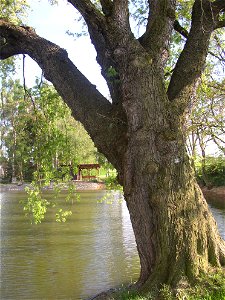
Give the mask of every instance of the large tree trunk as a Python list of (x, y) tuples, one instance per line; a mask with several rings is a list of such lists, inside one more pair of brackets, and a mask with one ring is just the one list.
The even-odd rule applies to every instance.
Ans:
[[(129, 153), (132, 164), (125, 177), (132, 177), (132, 182), (129, 178), (125, 190), (125, 196), (130, 214), (135, 235), (141, 264), (141, 273), (139, 281), (140, 284), (147, 282), (152, 285), (162, 283), (166, 283), (175, 285), (181, 278), (181, 276), (186, 276), (190, 280), (196, 277), (200, 271), (207, 271), (209, 266), (218, 266), (225, 265), (225, 249), (224, 244), (217, 232), (217, 226), (209, 210), (206, 202), (193, 176), (188, 160), (182, 161), (181, 157), (175, 161), (173, 156), (168, 164), (157, 164), (153, 162), (148, 154), (139, 153), (141, 157), (141, 163), (136, 164), (134, 153), (131, 149)], [(140, 172), (140, 167), (142, 167), (143, 172)]]
[(164, 283), (176, 285), (182, 277), (186, 277), (189, 281), (197, 276), (200, 271), (207, 271), (210, 266), (218, 266), (225, 265), (225, 247), (224, 242), (219, 236), (216, 223), (196, 182), (186, 150), (182, 130), (182, 117), (176, 116), (176, 107), (169, 109), (169, 102), (164, 92), (163, 86), (159, 82), (158, 77), (150, 72), (146, 74), (146, 68), (142, 73), (132, 72), (137, 75), (136, 81), (132, 81), (132, 85), (126, 84), (129, 91), (129, 96), (124, 106), (128, 116), (129, 128), (128, 143), (124, 165), (123, 183), (126, 202), (129, 210), (141, 263), (141, 272), (139, 282), (141, 286), (148, 287)]

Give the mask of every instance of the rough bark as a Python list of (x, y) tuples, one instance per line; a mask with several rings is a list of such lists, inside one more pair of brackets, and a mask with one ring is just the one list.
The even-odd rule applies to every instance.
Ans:
[[(130, 214), (139, 252), (141, 267), (139, 285), (145, 288), (163, 283), (175, 284), (184, 276), (190, 280), (198, 275), (200, 271), (206, 271), (211, 266), (225, 265), (225, 245), (219, 236), (215, 222), (197, 185), (185, 149), (182, 131), (185, 109), (191, 100), (197, 80), (203, 70), (211, 33), (218, 25), (219, 15), (224, 6), (221, 0), (212, 2), (205, 0), (196, 0), (193, 8), (191, 30), (187, 37), (187, 42), (174, 70), (168, 90), (165, 89), (162, 69), (167, 58), (166, 52), (174, 23), (175, 0), (149, 1), (150, 11), (146, 32), (139, 40), (135, 39), (130, 29), (127, 0), (119, 1), (101, 0), (102, 12), (98, 11), (90, 0), (70, 0), (69, 2), (82, 14), (87, 24), (91, 39), (97, 51), (97, 60), (102, 68), (102, 73), (108, 83), (113, 100), (112, 104), (105, 99), (76, 68), (68, 58), (65, 50), (41, 38), (33, 31), (26, 27), (16, 27), (0, 19), (0, 60), (21, 53), (29, 54), (42, 68), (46, 78), (52, 82), (59, 93), (72, 110), (74, 116), (83, 123), (98, 148), (118, 169), (120, 182), (123, 184), (125, 197)], [(108, 68), (113, 68), (116, 74), (115, 78), (108, 77)]]
[[(129, 80), (122, 85), (130, 92), (124, 104), (128, 119), (128, 143), (124, 168), (124, 192), (130, 214), (139, 252), (141, 265), (140, 285), (144, 283), (144, 288), (164, 283), (176, 285), (183, 276), (191, 280), (202, 271), (207, 271), (210, 265), (220, 266), (225, 264), (225, 245), (219, 236), (215, 222), (196, 183), (184, 145), (184, 140), (182, 132), (182, 115), (177, 114), (177, 109), (171, 105), (160, 79), (160, 75), (146, 68), (130, 64)], [(138, 76), (139, 80), (135, 82), (131, 75)]]
[(142, 45), (152, 56), (155, 62), (159, 65), (164, 66), (168, 58), (169, 42), (170, 42), (171, 34), (172, 29), (175, 18), (175, 0), (161, 0), (157, 1), (149, 1), (149, 12), (148, 21), (145, 33), (138, 39)]

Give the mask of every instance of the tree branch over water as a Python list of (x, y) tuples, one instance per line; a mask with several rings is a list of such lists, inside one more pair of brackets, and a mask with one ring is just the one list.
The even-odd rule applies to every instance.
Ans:
[(71, 109), (75, 118), (84, 124), (89, 133), (94, 140), (97, 147), (104, 153), (106, 149), (110, 150), (112, 162), (116, 156), (120, 157), (125, 145), (119, 145), (121, 142), (121, 138), (126, 130), (126, 121), (118, 116), (112, 105), (87, 79), (76, 67), (69, 59), (66, 51), (55, 44), (37, 35), (31, 27), (16, 26), (1, 19), (0, 22), (0, 34), (1, 38), (0, 59), (4, 59), (17, 54), (27, 54), (39, 64), (43, 71), (45, 78), (52, 82), (56, 89)]

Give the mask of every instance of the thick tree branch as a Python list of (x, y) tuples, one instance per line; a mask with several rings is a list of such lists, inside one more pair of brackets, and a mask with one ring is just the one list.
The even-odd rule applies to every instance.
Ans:
[[(188, 38), (188, 34), (189, 34), (187, 30), (181, 26), (178, 20), (175, 20), (174, 25), (174, 30), (181, 34), (186, 40)], [(223, 57), (220, 57), (220, 56), (216, 54), (211, 51), (208, 51), (208, 53), (216, 58), (221, 61), (224, 61)]]
[(168, 96), (170, 100), (172, 100), (179, 96), (180, 93), (188, 93), (188, 89), (193, 85), (200, 76), (204, 67), (209, 45), (210, 37), (214, 29), (214, 16), (212, 10), (211, 3), (207, 0), (196, 0), (193, 7), (192, 16), (192, 22), (191, 29), (189, 34), (184, 48), (178, 60), (171, 79), (168, 89)]
[[(104, 14), (100, 11), (88, 0), (68, 0), (81, 14), (84, 18), (87, 25), (91, 40), (97, 52), (97, 61), (102, 69), (102, 74), (108, 84), (113, 104), (115, 104), (121, 108), (122, 98), (118, 72), (115, 78), (110, 74), (110, 70), (116, 70), (116, 64), (114, 58), (114, 49), (118, 46), (115, 42), (117, 39), (121, 44), (126, 36), (131, 35), (131, 31), (129, 21), (128, 1), (126, 0), (119, 1), (101, 0), (102, 10)], [(124, 48), (128, 44), (124, 41)]]
[(129, 18), (128, 0), (114, 0), (113, 3), (113, 17), (115, 21), (118, 25), (119, 27), (130, 31)]
[(174, 21), (175, 19), (175, 1), (170, 0), (166, 0), (152, 1), (149, 0), (149, 13), (147, 26), (146, 31), (143, 35), (139, 40), (142, 45), (147, 51), (151, 53), (156, 60), (161, 62), (162, 66), (164, 65), (168, 57), (168, 46), (170, 39)]
[(126, 132), (126, 121), (121, 115), (117, 115), (110, 102), (101, 95), (98, 91), (80, 72), (69, 59), (66, 51), (58, 46), (38, 36), (34, 31), (27, 27), (20, 27), (12, 25), (0, 19), (0, 35), (3, 42), (0, 47), (0, 59), (4, 59), (13, 55), (22, 53), (27, 54), (37, 62), (42, 69), (46, 78), (53, 83), (56, 89), (71, 109), (73, 114), (76, 119), (83, 123), (83, 124), (93, 139), (100, 151), (107, 155), (108, 159), (114, 164), (118, 161), (118, 157), (122, 157), (123, 148), (122, 141)]
[(106, 81), (108, 85), (111, 94), (112, 102), (118, 104), (120, 101), (121, 96), (118, 87), (118, 80), (115, 82), (112, 77), (108, 78), (108, 71), (111, 67), (115, 68), (114, 62), (111, 56), (112, 56), (110, 45), (106, 42), (111, 40), (107, 38), (108, 27), (109, 23), (107, 20), (112, 20), (113, 8), (113, 4), (111, 0), (102, 0), (101, 3), (103, 12), (105, 16), (97, 9), (95, 5), (88, 0), (68, 0), (80, 13), (83, 17), (87, 25), (91, 40), (96, 50), (97, 54), (97, 61), (102, 69), (102, 74)]
[(168, 96), (170, 100), (172, 100), (179, 96), (180, 93), (184, 92), (188, 94), (188, 90), (195, 82), (200, 76), (204, 67), (209, 45), (210, 37), (214, 29), (218, 28), (223, 25), (223, 21), (219, 21), (219, 15), (225, 8), (225, 0), (217, 0), (213, 2), (206, 0), (196, 0), (193, 6), (192, 17), (192, 22), (191, 29), (189, 34), (184, 32), (179, 26), (177, 22), (174, 24), (175, 30), (179, 31), (182, 35), (186, 37), (187, 39), (185, 46), (178, 60), (171, 79), (168, 89)]

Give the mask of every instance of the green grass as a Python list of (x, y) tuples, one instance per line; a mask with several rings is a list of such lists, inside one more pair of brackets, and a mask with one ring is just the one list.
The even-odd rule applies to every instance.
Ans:
[(201, 275), (201, 277), (191, 286), (181, 287), (174, 290), (164, 284), (160, 290), (155, 290), (146, 294), (142, 294), (138, 292), (126, 290), (124, 289), (119, 293), (111, 299), (120, 300), (225, 300), (225, 271), (220, 271), (205, 275)]

